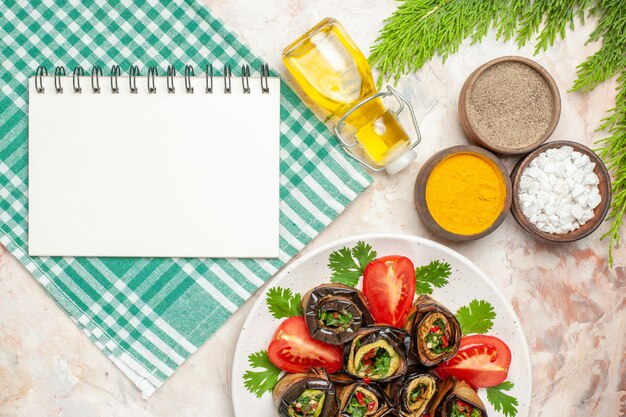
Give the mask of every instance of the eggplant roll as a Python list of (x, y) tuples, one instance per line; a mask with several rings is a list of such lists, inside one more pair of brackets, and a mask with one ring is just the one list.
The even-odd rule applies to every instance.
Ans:
[(407, 370), (408, 362), (408, 351), (407, 347), (408, 333), (404, 330), (388, 326), (374, 326), (360, 330), (350, 344), (346, 345), (344, 349), (344, 372), (356, 378), (378, 382), (386, 382), (403, 376)]
[(459, 324), (454, 314), (442, 305), (428, 296), (423, 295), (418, 297), (408, 316), (406, 327), (410, 329), (411, 337), (411, 352), (416, 355), (420, 363), (425, 366), (431, 367), (451, 358), (457, 353), (462, 335)]
[(305, 320), (310, 334), (313, 338), (329, 344), (340, 345), (350, 341), (354, 338), (359, 329), (373, 324), (373, 320), (368, 308), (367, 303), (361, 291), (341, 284), (324, 284), (312, 289), (304, 295), (302, 302)]
[(458, 416), (481, 417), (487, 417), (487, 415), (484, 404), (473, 388), (463, 381), (457, 380), (453, 376), (441, 382), (435, 399), (431, 404), (429, 408), (429, 415), (432, 417), (454, 417)]
[(427, 414), (429, 407), (435, 398), (440, 380), (435, 376), (424, 372), (421, 367), (412, 366), (408, 370), (404, 378), (398, 379), (389, 383), (385, 389), (391, 401), (395, 404), (398, 414), (403, 417), (421, 417)]
[(273, 398), (280, 417), (334, 417), (337, 409), (337, 401), (335, 388), (334, 384), (330, 381), (326, 372), (322, 367), (318, 369), (314, 369), (304, 374), (287, 374), (278, 381), (273, 391)]
[(356, 382), (340, 390), (339, 397), (339, 408), (338, 417), (381, 417), (388, 416), (392, 411), (392, 407), (387, 397), (384, 392), (374, 385), (369, 385), (362, 382)]

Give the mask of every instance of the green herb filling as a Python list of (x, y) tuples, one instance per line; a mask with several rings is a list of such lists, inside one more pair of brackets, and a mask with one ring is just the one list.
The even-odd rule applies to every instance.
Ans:
[(386, 377), (389, 372), (391, 357), (389, 353), (386, 349), (377, 346), (366, 353), (357, 367), (357, 371), (364, 371), (365, 375), (370, 376), (375, 376)]
[(324, 400), (324, 392), (320, 390), (306, 390), (290, 405), (288, 413), (291, 417), (318, 417), (321, 412)]
[(456, 400), (452, 405), (450, 415), (450, 417), (482, 417), (482, 413), (479, 409), (460, 400)]
[(432, 352), (438, 354), (450, 352), (452, 349), (452, 345), (451, 341), (445, 336), (446, 326), (445, 322), (441, 319), (436, 319), (426, 335), (425, 339), (426, 343), (426, 347)]
[(348, 406), (345, 411), (349, 416), (354, 417), (364, 417), (370, 412), (374, 411), (376, 404), (375, 400), (365, 395), (358, 391), (357, 390), (350, 401)]
[(342, 309), (341, 311), (318, 311), (318, 317), (324, 326), (335, 329), (339, 331), (344, 331), (349, 328), (353, 321), (353, 317), (351, 313)]

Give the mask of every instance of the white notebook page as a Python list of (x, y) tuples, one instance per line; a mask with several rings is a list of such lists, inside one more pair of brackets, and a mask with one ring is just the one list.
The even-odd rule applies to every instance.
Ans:
[(223, 77), (215, 77), (213, 94), (206, 94), (204, 77), (191, 78), (195, 93), (186, 93), (183, 77), (175, 78), (176, 93), (168, 93), (165, 76), (155, 78), (156, 94), (148, 94), (147, 77), (136, 77), (137, 94), (131, 94), (128, 77), (118, 77), (120, 94), (112, 94), (108, 75), (100, 78), (101, 94), (93, 93), (89, 76), (81, 78), (82, 94), (73, 92), (72, 77), (62, 77), (63, 93), (55, 93), (53, 77), (43, 77), (44, 93), (36, 93), (34, 77), (29, 80), (29, 209), (28, 251), (30, 255), (45, 256), (248, 257), (277, 257), (279, 252), (279, 182), (280, 84), (277, 78), (269, 78), (270, 94), (262, 94), (259, 78), (250, 78), (251, 94), (244, 94), (240, 78), (232, 76), (232, 94), (224, 94)]

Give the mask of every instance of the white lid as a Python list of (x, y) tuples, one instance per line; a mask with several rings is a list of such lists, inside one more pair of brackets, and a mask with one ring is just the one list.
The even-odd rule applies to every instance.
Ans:
[(408, 150), (403, 153), (397, 158), (391, 161), (385, 165), (385, 169), (389, 175), (393, 175), (399, 172), (405, 168), (409, 165), (416, 159), (417, 155), (414, 150)]

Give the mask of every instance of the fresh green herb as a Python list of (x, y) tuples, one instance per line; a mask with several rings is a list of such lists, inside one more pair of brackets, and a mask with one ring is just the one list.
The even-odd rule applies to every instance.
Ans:
[(460, 307), (455, 314), (460, 325), (462, 334), (466, 335), (474, 333), (483, 334), (488, 332), (493, 326), (493, 322), (496, 316), (494, 308), (490, 303), (484, 300), (473, 299), (467, 306)]
[(446, 285), (451, 274), (451, 267), (449, 263), (437, 260), (433, 260), (428, 264), (423, 266), (417, 267), (415, 271), (416, 279), (416, 294), (432, 294), (433, 290), (433, 287), (440, 288)]
[(318, 408), (320, 407), (320, 403), (324, 394), (320, 393), (313, 396), (306, 395), (306, 391), (301, 395), (300, 395), (292, 405), (294, 415), (306, 417), (309, 416), (313, 416)]
[(353, 317), (351, 313), (347, 311), (318, 311), (318, 317), (326, 327), (334, 328), (339, 331), (343, 331), (347, 329), (352, 323)]
[(456, 400), (452, 405), (451, 410), (450, 417), (481, 417), (481, 413), (479, 409), (473, 406), (459, 400)]
[(267, 351), (259, 351), (249, 355), (248, 359), (249, 363), (252, 368), (261, 368), (265, 370), (261, 371), (257, 371), (249, 370), (245, 372), (243, 377), (245, 387), (259, 398), (266, 392), (271, 392), (278, 381), (281, 370), (270, 361), (268, 356)]
[(351, 400), (346, 410), (347, 414), (353, 417), (365, 417), (368, 411), (368, 404), (362, 399), (363, 404), (360, 403), (356, 395), (354, 395)]
[(493, 387), (486, 388), (488, 401), (493, 405), (494, 409), (498, 412), (502, 411), (503, 414), (507, 417), (513, 417), (517, 415), (517, 410), (518, 402), (516, 398), (505, 393), (504, 391), (510, 391), (515, 385), (509, 381), (505, 381), (498, 385)]
[(331, 253), (329, 257), (329, 267), (332, 271), (331, 282), (343, 284), (354, 288), (363, 274), (365, 268), (370, 262), (376, 258), (376, 253), (371, 246), (360, 241), (352, 248), (345, 247)]
[(298, 293), (293, 293), (289, 288), (273, 287), (268, 290), (267, 297), (267, 302), (268, 308), (273, 317), (277, 319), (295, 316), (302, 316), (303, 314), (301, 303), (301, 295)]
[(577, 78), (571, 91), (591, 91), (599, 84), (614, 77), (618, 76), (618, 90), (615, 107), (611, 109), (598, 130), (607, 132), (610, 136), (600, 141), (599, 154), (613, 171), (613, 199), (609, 218), (613, 223), (603, 238), (609, 238), (609, 263), (613, 264), (612, 251), (618, 244), (626, 210), (626, 53), (626, 21), (624, 13), (626, 6), (625, 0), (577, 0), (565, 1), (543, 0), (476, 0), (472, 1), (456, 0), (400, 0), (400, 6), (386, 22), (371, 50), (369, 60), (381, 73), (378, 84), (391, 79), (397, 82), (403, 74), (417, 71), (438, 53), (444, 59), (456, 52), (463, 41), (470, 37), (475, 44), (485, 37), (492, 26), (497, 30), (496, 38), (506, 41), (514, 37), (520, 47), (526, 44), (536, 34), (535, 54), (545, 50), (554, 43), (557, 37), (564, 38), (568, 28), (573, 28), (576, 20), (584, 21), (585, 14), (597, 17), (597, 24), (587, 42), (601, 41), (601, 47), (578, 66)]
[(409, 398), (410, 403), (415, 403), (419, 400), (418, 399), (422, 398), (424, 394), (426, 391), (426, 385), (422, 383), (419, 383), (415, 390), (414, 390), (410, 393)]
[(368, 374), (371, 375), (377, 375), (382, 377), (386, 377), (389, 371), (391, 358), (389, 352), (385, 349), (378, 348), (373, 360), (373, 364), (371, 370)]
[(450, 342), (445, 335), (446, 327), (445, 322), (441, 319), (436, 319), (431, 327), (425, 337), (426, 344), (429, 350), (437, 354), (446, 353), (451, 351), (453, 343)]

